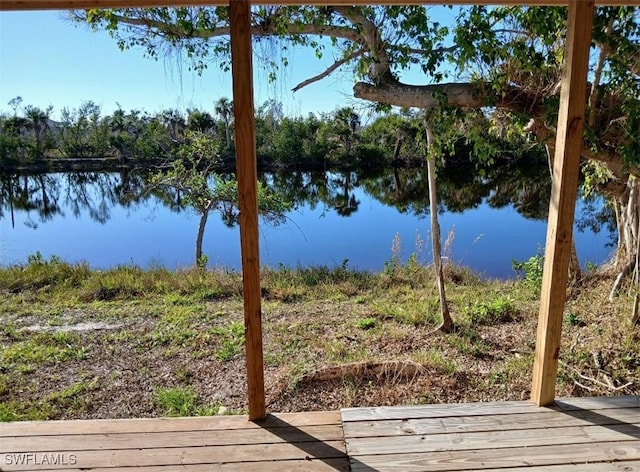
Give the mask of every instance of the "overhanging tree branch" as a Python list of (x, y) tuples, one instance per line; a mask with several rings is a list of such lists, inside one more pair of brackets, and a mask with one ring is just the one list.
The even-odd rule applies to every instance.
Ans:
[(323, 79), (327, 77), (337, 69), (346, 63), (362, 55), (367, 49), (362, 48), (355, 51), (342, 59), (335, 62), (323, 72), (301, 82), (295, 86), (292, 90), (294, 93), (306, 86)]

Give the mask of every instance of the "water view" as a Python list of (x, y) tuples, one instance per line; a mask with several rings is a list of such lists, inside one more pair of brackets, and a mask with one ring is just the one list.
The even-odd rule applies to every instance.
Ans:
[[(68, 261), (86, 261), (91, 267), (106, 268), (124, 264), (161, 265), (171, 269), (194, 265), (194, 248), (199, 215), (182, 204), (179, 192), (171, 194), (147, 191), (145, 174), (127, 173), (64, 173), (3, 177), (0, 225), (0, 263), (4, 265), (25, 262), (28, 256), (40, 252), (45, 259), (54, 255)], [(414, 253), (422, 264), (431, 262), (426, 181), (423, 169), (396, 169), (367, 174), (363, 172), (287, 172), (262, 175), (261, 179), (267, 186), (293, 202), (294, 208), (279, 225), (261, 221), (261, 263), (271, 266), (347, 265), (355, 268), (378, 271), (395, 256), (402, 262)], [(455, 169), (440, 178), (441, 220), (443, 238), (449, 237), (445, 256), (488, 277), (513, 278), (512, 260), (526, 260), (545, 245), (549, 182), (544, 177), (546, 168), (506, 169), (481, 177)], [(212, 213), (207, 223), (203, 246), (209, 267), (240, 268), (239, 234), (236, 208), (229, 208), (221, 213)], [(586, 231), (576, 231), (577, 252), (582, 263), (602, 263), (609, 257), (612, 232), (589, 227)], [(576, 217), (583, 222), (592, 206), (579, 200)]]

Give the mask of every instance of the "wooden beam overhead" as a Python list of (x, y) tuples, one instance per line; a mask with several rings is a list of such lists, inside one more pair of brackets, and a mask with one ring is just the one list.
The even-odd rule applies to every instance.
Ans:
[[(229, 4), (229, 0), (0, 0), (0, 11), (35, 10), (59, 10), (105, 8), (161, 7), (180, 6), (225, 6)], [(400, 0), (255, 0), (251, 3), (258, 5), (270, 5), (274, 4), (285, 5), (370, 5), (374, 4), (389, 5), (423, 4), (428, 5), (496, 5), (565, 6), (569, 4), (569, 0), (426, 0), (420, 1)], [(596, 4), (605, 6), (640, 5), (640, 0), (596, 0)]]
[(564, 311), (573, 228), (580, 160), (583, 143), (583, 133), (590, 47), (594, 16), (594, 2), (590, 0), (575, 0), (570, 4), (556, 139), (556, 148), (553, 166), (552, 187), (545, 252), (545, 257), (533, 374), (532, 399), (539, 406), (551, 405), (554, 401), (563, 315)]
[(257, 185), (257, 167), (255, 141), (252, 52), (251, 39), (250, 4), (249, 0), (230, 0), (230, 21), (235, 129), (238, 193), (240, 216), (239, 220), (241, 243), (245, 333), (245, 343), (249, 420), (260, 420), (266, 417), (264, 379), (261, 304)]

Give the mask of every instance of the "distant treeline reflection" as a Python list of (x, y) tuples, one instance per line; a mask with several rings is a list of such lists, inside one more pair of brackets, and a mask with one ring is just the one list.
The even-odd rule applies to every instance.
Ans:
[[(32, 217), (28, 220), (34, 226), (48, 221), (59, 215), (65, 217), (72, 216), (78, 218), (84, 214), (96, 222), (105, 223), (110, 219), (110, 210), (117, 206), (124, 207), (159, 204), (179, 213), (187, 208), (179, 190), (149, 186), (150, 172), (125, 170), (118, 173), (92, 172), (77, 172), (29, 175), (1, 175), (0, 216), (4, 217), (15, 212), (27, 212)], [(430, 211), (425, 168), (396, 168), (371, 171), (308, 172), (290, 171), (263, 173), (259, 177), (263, 184), (297, 206), (306, 205), (314, 208), (320, 205), (345, 217), (357, 212), (360, 204), (356, 190), (361, 189), (384, 205), (395, 208), (398, 212), (425, 215)], [(441, 211), (460, 212), (486, 203), (495, 209), (510, 206), (529, 219), (546, 219), (550, 190), (550, 181), (547, 166), (506, 165), (494, 167), (481, 175), (473, 168), (458, 167), (440, 171), (438, 186)], [(221, 213), (226, 225), (232, 226), (238, 222), (233, 208)], [(235, 175), (227, 174), (222, 179), (234, 179)]]

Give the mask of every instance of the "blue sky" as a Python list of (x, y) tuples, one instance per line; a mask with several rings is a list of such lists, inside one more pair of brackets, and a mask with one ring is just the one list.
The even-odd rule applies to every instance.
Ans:
[[(64, 106), (74, 108), (84, 101), (92, 100), (101, 106), (104, 114), (117, 109), (117, 101), (125, 110), (140, 109), (153, 113), (166, 108), (177, 108), (184, 110), (188, 107), (212, 110), (213, 104), (220, 97), (232, 97), (230, 73), (224, 73), (213, 65), (201, 76), (190, 72), (173, 58), (157, 62), (144, 57), (141, 50), (120, 51), (113, 39), (103, 32), (93, 32), (88, 28), (71, 23), (65, 19), (65, 12), (0, 12), (0, 111), (9, 112), (8, 101), (17, 96), (23, 97), (23, 105), (30, 104), (44, 108), (53, 104), (55, 119)], [(351, 94), (353, 79), (348, 72), (339, 73), (292, 94), (289, 90), (300, 81), (320, 72), (332, 62), (330, 56), (321, 62), (309, 51), (295, 51), (291, 59), (291, 64), (275, 83), (269, 83), (264, 72), (260, 72), (257, 61), (254, 79), (255, 100), (258, 105), (271, 98), (283, 102), (283, 112), (289, 115), (305, 115), (310, 112), (329, 112), (340, 106), (354, 105), (355, 101)]]

